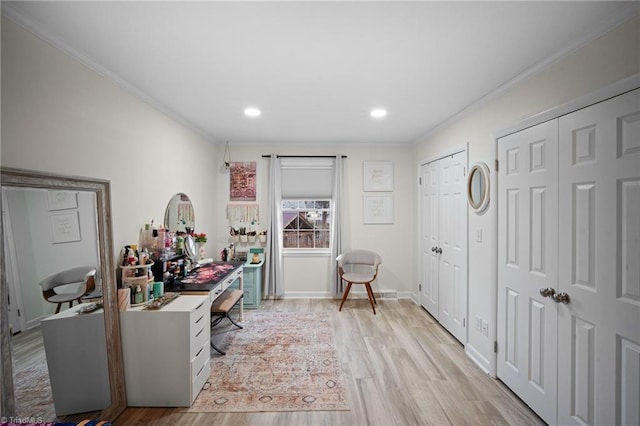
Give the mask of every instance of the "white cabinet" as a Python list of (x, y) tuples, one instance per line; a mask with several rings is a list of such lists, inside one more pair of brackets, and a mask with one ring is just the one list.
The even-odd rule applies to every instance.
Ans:
[(84, 303), (73, 307), (58, 314), (48, 317), (41, 321), (41, 326), (55, 409), (57, 416), (101, 410), (110, 404), (110, 394), (106, 346), (104, 316), (102, 308), (87, 314), (78, 314), (79, 310), (91, 304)]
[(204, 295), (182, 295), (158, 311), (144, 310), (140, 307), (120, 313), (126, 388), (128, 406), (148, 406), (187, 407), (192, 404), (210, 374), (210, 304), (209, 297)]

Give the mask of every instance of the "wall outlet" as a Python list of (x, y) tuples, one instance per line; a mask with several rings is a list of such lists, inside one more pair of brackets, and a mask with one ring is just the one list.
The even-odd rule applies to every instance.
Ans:
[(476, 242), (482, 242), (482, 228), (477, 228), (476, 231)]
[(485, 334), (483, 335), (488, 336), (488, 324), (487, 322), (483, 320), (482, 323), (482, 334)]

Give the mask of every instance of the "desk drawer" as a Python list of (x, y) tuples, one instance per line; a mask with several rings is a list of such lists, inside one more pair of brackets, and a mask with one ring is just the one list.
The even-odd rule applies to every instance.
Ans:
[(210, 363), (210, 354), (208, 342), (207, 345), (203, 347), (201, 351), (196, 358), (194, 358), (191, 364), (191, 404), (193, 402), (207, 380), (209, 378), (211, 370)]

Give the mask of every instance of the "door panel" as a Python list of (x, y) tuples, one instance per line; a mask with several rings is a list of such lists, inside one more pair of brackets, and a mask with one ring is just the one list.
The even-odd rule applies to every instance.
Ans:
[(439, 171), (438, 162), (421, 165), (421, 177), (422, 181), (421, 190), (421, 229), (422, 233), (421, 244), (421, 258), (422, 280), (421, 305), (437, 319), (438, 317), (438, 309), (439, 289), (437, 255), (431, 248), (437, 246), (439, 242), (438, 200), (439, 192)]
[(559, 118), (560, 148), (559, 152), (560, 170), (559, 205), (560, 237), (559, 248), (560, 262), (558, 290), (569, 294), (571, 303), (559, 305), (559, 333), (558, 422), (562, 424), (640, 424), (640, 90), (632, 92)]
[(441, 324), (461, 342), (466, 342), (466, 320), (467, 294), (466, 263), (467, 217), (466, 188), (466, 151), (439, 160), (441, 173), (440, 198), (440, 245), (442, 252), (440, 256), (440, 301), (438, 318)]
[(499, 177), (498, 198), (498, 230), (499, 234), (498, 257), (498, 376), (536, 411), (546, 421), (553, 424), (556, 420), (557, 388), (556, 380), (557, 368), (557, 307), (552, 299), (541, 296), (540, 289), (550, 287), (555, 288), (557, 283), (557, 169), (557, 120), (536, 126), (502, 138), (498, 141)]

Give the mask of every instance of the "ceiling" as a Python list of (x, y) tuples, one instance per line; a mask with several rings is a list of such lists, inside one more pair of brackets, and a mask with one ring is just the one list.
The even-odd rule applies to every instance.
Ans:
[[(163, 1), (65, 2), (2, 2), (3, 14), (64, 49), (94, 69), (218, 143), (383, 144), (411, 144), (482, 99), (585, 42), (601, 34), (638, 12), (638, 2), (427, 2), (337, 2), (269, 2)], [(384, 107), (389, 113), (383, 120), (369, 117), (371, 108)], [(250, 105), (263, 111), (260, 117), (248, 118), (242, 111)]]

